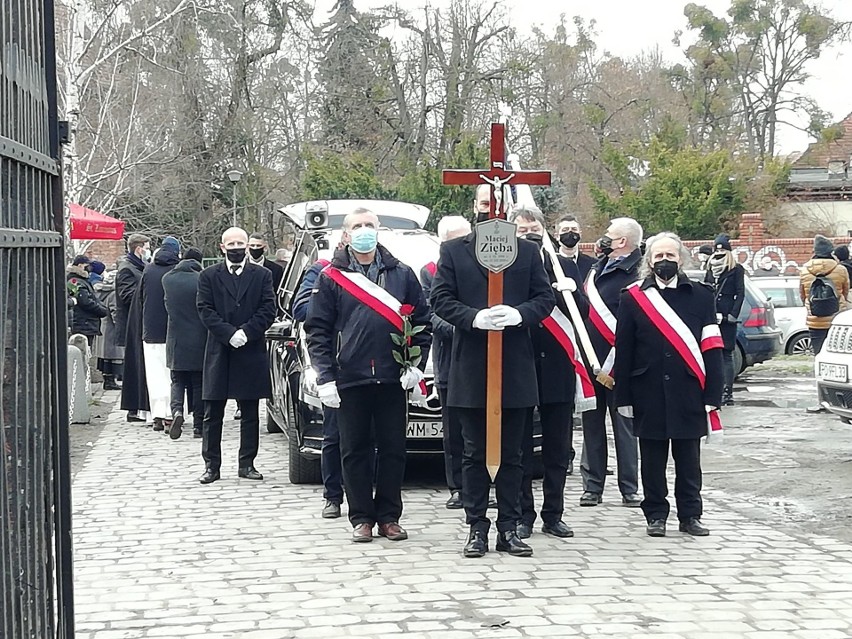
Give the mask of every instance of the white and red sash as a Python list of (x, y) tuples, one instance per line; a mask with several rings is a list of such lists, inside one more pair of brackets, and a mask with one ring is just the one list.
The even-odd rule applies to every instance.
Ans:
[(611, 377), (615, 356), (615, 334), (617, 323), (616, 318), (607, 306), (596, 287), (595, 278), (596, 271), (592, 268), (588, 275), (584, 287), (590, 304), (589, 313), (589, 319), (597, 330), (611, 346), (609, 353), (601, 365), (601, 372)]
[(550, 316), (543, 320), (542, 325), (554, 338), (566, 354), (574, 366), (575, 378), (575, 412), (580, 413), (596, 409), (596, 403), (595, 390), (585, 364), (580, 356), (574, 329), (570, 321), (556, 306)]
[[(390, 323), (398, 331), (402, 334), (404, 321), (400, 311), (402, 303), (386, 290), (362, 274), (349, 271), (343, 271), (329, 264), (322, 270), (330, 279), (361, 303), (377, 313)], [(427, 390), (425, 381), (420, 381), (420, 389), (425, 397)]]
[[(654, 325), (679, 354), (698, 380), (702, 391), (706, 385), (706, 370), (703, 358), (703, 352), (715, 348), (722, 348), (722, 340), (718, 325), (714, 324), (705, 326), (702, 331), (701, 342), (696, 339), (689, 328), (665, 300), (656, 288), (642, 289), (640, 281), (627, 286), (627, 291)], [(708, 415), (708, 435), (722, 434), (722, 427), (718, 410), (713, 410)]]

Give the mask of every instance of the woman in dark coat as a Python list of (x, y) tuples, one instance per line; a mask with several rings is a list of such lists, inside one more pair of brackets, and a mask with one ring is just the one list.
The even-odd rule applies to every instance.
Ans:
[(724, 380), (723, 405), (733, 405), (733, 383), (735, 376), (739, 371), (734, 371), (733, 354), (736, 344), (736, 337), (739, 323), (738, 319), (744, 299), (744, 282), (745, 270), (736, 260), (732, 252), (729, 236), (722, 234), (717, 237), (714, 243), (714, 252), (707, 261), (705, 282), (714, 287), (716, 311), (724, 346), (723, 352)]
[(641, 474), (644, 496), (641, 506), (646, 517), (648, 536), (665, 536), (665, 525), (669, 510), (666, 470), (670, 447), (675, 466), (675, 495), (680, 531), (699, 536), (710, 534), (700, 521), (702, 515), (700, 449), (701, 438), (708, 434), (711, 422), (717, 426), (722, 383), (721, 337), (716, 320), (712, 289), (703, 284), (691, 281), (681, 270), (689, 255), (678, 237), (670, 233), (661, 233), (649, 239), (643, 262), (644, 279), (630, 285), (622, 293), (618, 313), (616, 334), (615, 385), (615, 404), (622, 415), (632, 418), (641, 453)]
[(115, 381), (121, 379), (124, 354), (124, 347), (117, 344), (116, 316), (117, 308), (117, 299), (115, 289), (115, 279), (116, 271), (105, 272), (101, 282), (97, 283), (95, 287), (100, 299), (110, 312), (101, 321), (101, 334), (95, 338), (94, 347), (94, 354), (97, 359), (97, 369), (103, 373), (103, 390), (120, 390), (121, 388)]
[(78, 256), (66, 270), (66, 283), (69, 293), (73, 298), (75, 302), (69, 313), (70, 329), (71, 334), (81, 334), (86, 336), (89, 346), (93, 345), (94, 337), (100, 334), (101, 318), (105, 317), (108, 313), (106, 306), (102, 303), (88, 278), (89, 274), (85, 267), (89, 260), (83, 256)]

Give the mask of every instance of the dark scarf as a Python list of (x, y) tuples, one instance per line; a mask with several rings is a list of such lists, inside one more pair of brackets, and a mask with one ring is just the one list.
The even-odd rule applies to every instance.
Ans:
[(378, 283), (379, 276), (383, 266), (380, 252), (377, 250), (375, 254), (374, 259), (369, 265), (362, 265), (356, 258), (351, 249), (347, 248), (347, 252), (349, 256), (350, 264), (349, 263), (350, 270), (364, 274), (368, 279), (374, 283)]

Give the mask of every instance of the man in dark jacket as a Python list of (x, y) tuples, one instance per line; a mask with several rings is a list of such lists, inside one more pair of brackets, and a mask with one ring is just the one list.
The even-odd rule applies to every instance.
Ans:
[(580, 276), (584, 281), (595, 262), (595, 258), (580, 251), (578, 245), (581, 240), (581, 231), (579, 223), (573, 215), (567, 215), (559, 219), (556, 226), (556, 236), (559, 242), (559, 252), (561, 256), (571, 261), (577, 266)]
[(90, 261), (84, 256), (77, 256), (66, 270), (66, 285), (75, 302), (69, 315), (71, 334), (80, 334), (85, 335), (91, 348), (95, 336), (101, 334), (100, 326), (102, 318), (108, 315), (108, 308), (102, 303), (89, 280), (89, 273), (84, 266)]
[[(517, 256), (513, 264), (503, 271), (503, 304), (488, 307), (488, 271), (478, 263), (475, 253), (475, 232), (442, 244), (431, 300), (433, 312), (454, 326), (452, 357), (449, 375), (447, 405), (458, 413), (464, 441), (463, 464), (463, 501), (470, 532), (463, 552), (466, 557), (482, 557), (488, 551), (488, 533), (491, 523), (487, 516), (490, 480), (485, 460), (486, 419), (487, 331), (502, 331), (503, 353), (501, 465), (495, 481), (498, 509), (497, 524), (498, 534), (497, 549), (518, 556), (530, 556), (533, 549), (517, 537), (516, 526), (521, 517), (520, 494), (523, 475), (522, 460), (522, 443), (525, 424), (538, 400), (534, 353), (529, 329), (547, 317), (554, 307), (555, 299), (536, 246), (525, 240), (518, 240)], [(489, 197), (486, 189), (480, 188), (477, 195), (484, 191), (484, 208), (488, 211)]]
[[(453, 326), (433, 313), (431, 317), (433, 333), (432, 356), (435, 384), (441, 401), (443, 436), (443, 447), (447, 484), (451, 494), (446, 503), (447, 509), (461, 509), (463, 505), (461, 493), (462, 489), (462, 470), (463, 440), (461, 432), (461, 425), (455, 413), (447, 403), (447, 382), (449, 374), (453, 335)], [(470, 223), (462, 216), (444, 216), (438, 223), (437, 234), (442, 242), (465, 236), (471, 232)], [(421, 269), (420, 277), (426, 299), (429, 301), (434, 278), (437, 271), (437, 263), (431, 262)]]
[(272, 392), (265, 333), (275, 319), (276, 307), (270, 270), (248, 263), (246, 251), (248, 237), (243, 229), (232, 227), (223, 234), (220, 248), (225, 255), (225, 261), (204, 269), (199, 276), (197, 302), (199, 315), (208, 332), (205, 350), (203, 378), (203, 399), (205, 403), (202, 454), (207, 469), (199, 481), (204, 485), (220, 479), (222, 426), (227, 399), (239, 400), (241, 409), (238, 477), (261, 481), (264, 477), (253, 467), (259, 443), (259, 400), (271, 397)]
[[(407, 539), (407, 533), (399, 524), (402, 508), (401, 490), (405, 466), (408, 392), (422, 383), (431, 337), (429, 311), (420, 284), (412, 271), (377, 243), (379, 220), (375, 213), (361, 207), (345, 217), (343, 225), (344, 247), (336, 252), (331, 265), (319, 274), (305, 325), (312, 364), (316, 370), (319, 395), (323, 405), (338, 409), (344, 483), (355, 542), (372, 542), (374, 525), (378, 524), (379, 534), (393, 541)], [(410, 366), (402, 366), (394, 356), (403, 357), (402, 349), (394, 346), (392, 335), (402, 336), (405, 316), (411, 327), (423, 327), (411, 339), (410, 347), (419, 349), (419, 362), (415, 351)], [(376, 489), (373, 495), (372, 450), (376, 450)]]
[[(591, 342), (605, 375), (611, 375), (615, 354), (615, 333), (617, 312), (622, 289), (638, 279), (638, 271), (641, 259), (640, 246), (643, 234), (641, 226), (631, 218), (613, 219), (605, 234), (597, 241), (604, 256), (595, 264), (586, 280), (586, 293), (589, 299), (589, 319), (586, 323)], [(641, 502), (638, 492), (638, 444), (633, 432), (631, 420), (619, 414), (614, 406), (612, 390), (595, 380), (596, 409), (582, 413), (584, 437), (581, 470), (584, 491), (580, 500), (580, 506), (596, 506), (602, 501), (608, 458), (605, 418), (608, 410), (613, 425), (619, 485), (623, 505), (638, 508)]]
[(132, 234), (128, 240), (128, 254), (119, 262), (116, 278), (116, 345), (125, 348), (124, 357), (121, 403), (121, 409), (128, 411), (127, 422), (145, 422), (146, 418), (139, 415), (139, 411), (148, 412), (149, 406), (144, 371), (144, 358), (141, 335), (142, 330), (140, 301), (137, 293), (143, 271), (151, 256), (150, 249), (150, 240), (146, 235)]
[(202, 255), (198, 248), (189, 248), (184, 253), (181, 261), (163, 277), (164, 302), (167, 314), (166, 357), (171, 379), (170, 405), (172, 421), (169, 432), (170, 439), (179, 439), (184, 421), (184, 398), (188, 396), (187, 405), (193, 416), (193, 433), (196, 438), (201, 438), (204, 413), (202, 394), (202, 374), (207, 332), (199, 317), (196, 302)]
[(284, 268), (275, 261), (271, 260), (266, 257), (266, 252), (268, 249), (268, 243), (262, 234), (258, 233), (252, 233), (249, 237), (248, 249), (249, 259), (252, 263), (267, 268), (272, 273), (273, 279), (273, 287), (277, 300), (280, 287), (284, 274)]
[(154, 431), (164, 431), (171, 421), (170, 400), (171, 390), (166, 355), (167, 315), (165, 306), (162, 279), (179, 261), (180, 245), (176, 239), (169, 236), (163, 242), (152, 263), (147, 266), (143, 272), (138, 291), (140, 298), (142, 322), (142, 335), (144, 362), (144, 370), (150, 410), (154, 423)]

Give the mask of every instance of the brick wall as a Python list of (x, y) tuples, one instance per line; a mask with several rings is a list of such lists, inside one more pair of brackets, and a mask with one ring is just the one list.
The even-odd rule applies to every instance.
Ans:
[(127, 253), (125, 242), (121, 240), (98, 240), (93, 242), (85, 252), (86, 256), (93, 260), (97, 260), (103, 262), (109, 271), (115, 268), (118, 260)]

